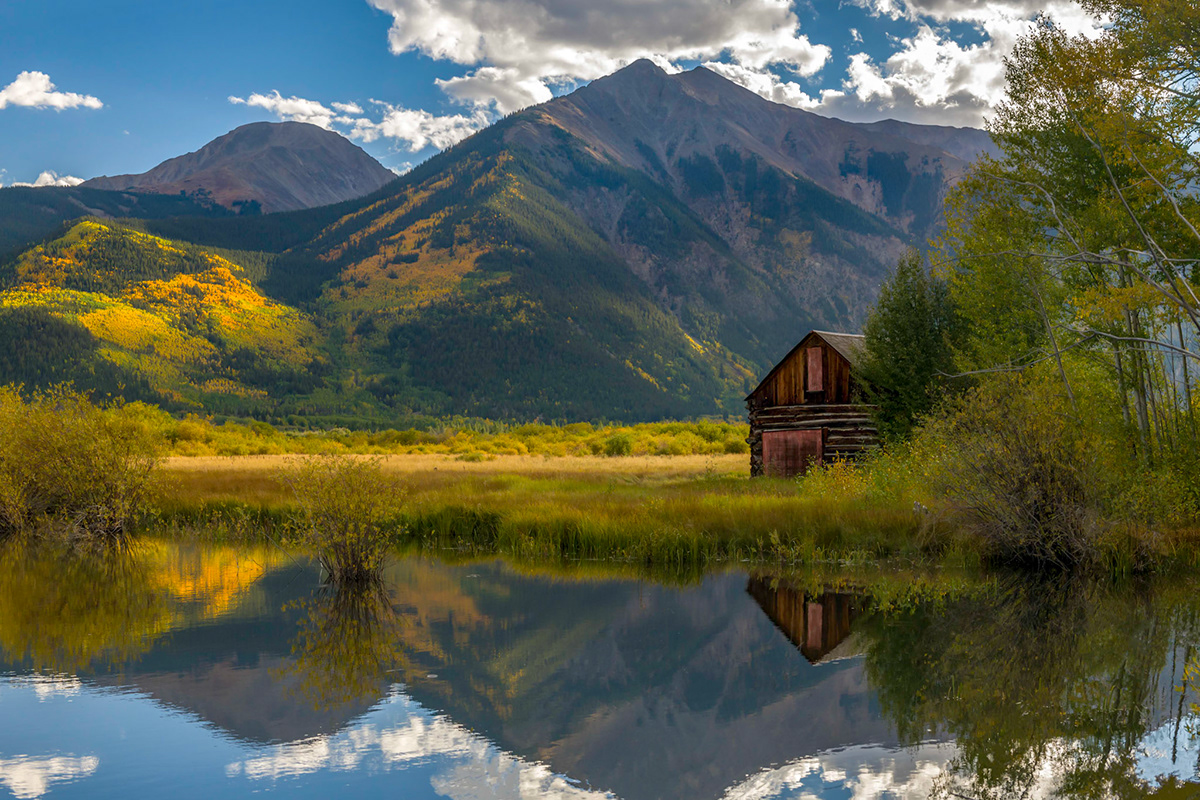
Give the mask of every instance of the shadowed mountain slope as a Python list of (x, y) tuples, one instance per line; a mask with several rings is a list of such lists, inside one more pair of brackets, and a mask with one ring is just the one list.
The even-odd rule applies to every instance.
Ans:
[(428, 162), (278, 261), (264, 288), (292, 302), (319, 304), (328, 317), (346, 321), (346, 342), (374, 366), (376, 396), (389, 405), (421, 388), (435, 391), (448, 411), (483, 415), (640, 418), (740, 412), (740, 400), (755, 378), (811, 327), (857, 330), (887, 271), (908, 246), (921, 243), (936, 228), (947, 187), (968, 163), (939, 146), (986, 149), (986, 134), (952, 129), (927, 130), (899, 124), (856, 126), (771, 103), (704, 69), (672, 76), (643, 60), (564, 97), (513, 115)]

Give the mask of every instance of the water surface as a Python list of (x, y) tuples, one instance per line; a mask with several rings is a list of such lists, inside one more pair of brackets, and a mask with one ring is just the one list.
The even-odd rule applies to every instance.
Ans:
[(265, 793), (288, 797), (649, 798), (1199, 797), (1200, 724), (1189, 679), (1200, 638), (1200, 600), (1189, 580), (1111, 587), (1060, 581), (934, 578), (924, 594), (906, 593), (904, 573), (804, 576), (728, 571), (678, 586), (611, 576), (599, 567), (565, 573), (485, 561), (457, 565), (415, 556), (392, 565), (381, 586), (354, 592), (323, 589), (316, 567), (271, 549), (148, 543), (127, 556), (103, 559), (9, 550), (0, 561), (0, 791), (18, 797), (239, 797)]

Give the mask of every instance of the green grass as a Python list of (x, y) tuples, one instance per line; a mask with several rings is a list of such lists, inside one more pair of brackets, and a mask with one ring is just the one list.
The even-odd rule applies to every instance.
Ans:
[[(397, 546), (468, 555), (501, 554), (523, 562), (579, 562), (606, 560), (677, 571), (735, 563), (861, 563), (896, 558), (924, 561), (970, 561), (969, 553), (957, 551), (953, 538), (893, 499), (807, 490), (802, 482), (778, 479), (748, 479), (743, 456), (662, 458), (658, 457), (502, 458), (481, 462), (461, 462), (447, 456), (395, 456), (382, 463), (405, 488), (403, 512), (394, 525)], [(293, 540), (291, 502), (281, 482), (292, 461), (286, 458), (236, 459), (174, 459), (167, 467), (172, 477), (160, 491), (160, 513), (149, 526), (226, 538), (263, 535), (282, 541)]]

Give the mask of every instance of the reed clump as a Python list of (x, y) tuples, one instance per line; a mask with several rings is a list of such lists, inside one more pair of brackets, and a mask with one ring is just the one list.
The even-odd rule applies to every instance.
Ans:
[(393, 541), (402, 528), (403, 488), (397, 480), (384, 472), (379, 459), (351, 459), (332, 456), (318, 456), (302, 460), (282, 477), (293, 493), (297, 517), (296, 528), (301, 544), (313, 551), (332, 583), (363, 583), (376, 579), (381, 572)]
[(153, 474), (158, 464), (153, 439), (126, 406), (117, 404), (102, 408), (92, 404), (87, 397), (65, 386), (23, 397), (15, 387), (0, 387), (0, 534), (62, 535), (72, 539), (114, 540), (125, 536), (134, 521), (148, 509)]

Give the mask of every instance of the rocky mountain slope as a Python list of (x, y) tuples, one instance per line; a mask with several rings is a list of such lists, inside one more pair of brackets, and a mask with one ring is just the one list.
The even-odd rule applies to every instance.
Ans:
[(95, 177), (82, 185), (89, 188), (209, 197), (224, 207), (273, 212), (310, 208), (362, 197), (395, 179), (396, 175), (341, 135), (307, 123), (293, 122), (270, 123), (260, 122), (241, 126), (203, 146), (200, 150), (165, 161), (144, 174)]
[(292, 301), (320, 303), (335, 318), (352, 321), (347, 339), (386, 378), (377, 388), (387, 403), (425, 387), (446, 398), (448, 408), (487, 415), (638, 416), (741, 413), (741, 398), (759, 375), (809, 328), (857, 330), (886, 272), (907, 247), (920, 244), (935, 229), (946, 189), (968, 163), (939, 145), (963, 152), (990, 144), (983, 133), (901, 125), (854, 125), (773, 104), (704, 69), (671, 76), (644, 60), (573, 93), (510, 117), (425, 164), (276, 263), (278, 291), (295, 292)]

